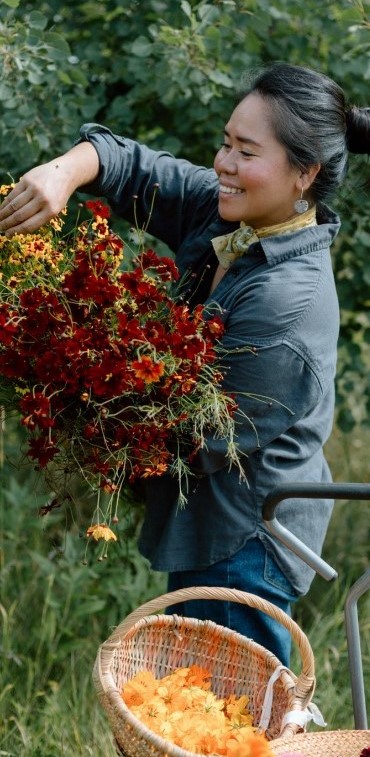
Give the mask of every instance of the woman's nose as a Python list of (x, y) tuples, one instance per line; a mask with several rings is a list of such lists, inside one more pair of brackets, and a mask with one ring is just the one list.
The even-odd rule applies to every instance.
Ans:
[(219, 153), (217, 159), (217, 168), (218, 172), (222, 171), (226, 173), (233, 174), (237, 172), (237, 164), (236, 157), (233, 150), (231, 150), (226, 153)]

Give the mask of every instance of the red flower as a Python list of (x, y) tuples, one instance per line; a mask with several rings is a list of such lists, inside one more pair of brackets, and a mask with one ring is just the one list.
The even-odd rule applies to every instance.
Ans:
[(119, 312), (117, 315), (117, 335), (120, 339), (122, 344), (126, 346), (131, 342), (137, 343), (142, 342), (145, 338), (145, 333), (141, 326), (138, 318), (131, 318), (124, 312)]
[(29, 393), (24, 396), (20, 402), (20, 407), (23, 417), (21, 423), (31, 430), (35, 429), (37, 427), (41, 429), (47, 429), (52, 427), (56, 424), (51, 415), (50, 399), (40, 392), (35, 392), (34, 394)]
[(29, 362), (27, 358), (27, 354), (24, 355), (17, 349), (10, 347), (4, 352), (0, 354), (0, 374), (10, 379), (15, 379), (15, 381), (28, 379), (30, 370)]
[(64, 292), (77, 302), (79, 301), (81, 305), (84, 303), (91, 303), (95, 306), (99, 305), (106, 307), (112, 306), (119, 296), (120, 292), (118, 286), (110, 281), (106, 276), (97, 276), (94, 271), (85, 270), (86, 260), (74, 270), (65, 276), (64, 287)]
[(110, 208), (104, 204), (101, 200), (97, 199), (98, 200), (90, 200), (86, 201), (85, 205), (92, 213), (96, 217), (104, 218), (108, 219), (111, 214)]
[(120, 282), (126, 290), (134, 296), (136, 306), (142, 314), (153, 310), (153, 303), (162, 302), (166, 299), (166, 295), (153, 283), (144, 279), (143, 274), (140, 269), (137, 269), (132, 272), (123, 273), (120, 278)]
[(33, 438), (29, 441), (29, 447), (28, 456), (32, 459), (38, 462), (38, 463), (41, 468), (46, 467), (47, 464), (52, 461), (55, 456), (59, 451), (52, 441), (41, 436)]
[(15, 319), (17, 315), (16, 311), (12, 310), (7, 304), (2, 304), (0, 307), (0, 348), (3, 344), (5, 346), (9, 346), (14, 343), (14, 336), (17, 334), (18, 328), (16, 324)]
[(155, 269), (156, 274), (164, 281), (177, 281), (180, 275), (177, 267), (174, 261), (170, 258), (165, 256), (161, 257), (155, 253), (151, 248), (141, 254), (137, 259), (138, 264), (144, 269), (151, 268)]
[(205, 321), (203, 332), (204, 336), (212, 339), (215, 337), (220, 338), (223, 334), (225, 330), (225, 326), (221, 318), (217, 316)]

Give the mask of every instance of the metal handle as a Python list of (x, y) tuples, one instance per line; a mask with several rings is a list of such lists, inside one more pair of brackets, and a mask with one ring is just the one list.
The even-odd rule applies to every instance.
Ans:
[[(293, 534), (279, 523), (274, 514), (277, 505), (283, 500), (289, 498), (324, 498), (362, 500), (370, 500), (370, 485), (359, 483), (325, 484), (293, 483), (276, 487), (265, 499), (262, 512), (263, 518), (266, 526), (270, 531), (296, 554), (325, 579), (329, 581), (337, 577), (337, 572), (303, 543)], [(358, 619), (357, 602), (361, 595), (370, 588), (370, 568), (357, 580), (350, 590), (345, 603), (345, 621), (350, 675), (355, 724), (356, 729), (367, 730), (367, 716)]]
[(346, 483), (340, 484), (330, 483), (324, 484), (302, 483), (292, 483), (279, 486), (272, 490), (265, 499), (262, 511), (263, 520), (268, 530), (327, 581), (334, 580), (338, 576), (337, 571), (308, 547), (297, 537), (280, 523), (274, 515), (275, 510), (278, 504), (285, 499), (292, 498), (313, 498), (370, 500), (370, 484)]
[(355, 728), (361, 730), (367, 730), (368, 726), (363, 672), (361, 650), (361, 646), (357, 606), (358, 600), (364, 593), (370, 589), (370, 568), (353, 584), (346, 599), (344, 612), (351, 683), (353, 707), (354, 711)]

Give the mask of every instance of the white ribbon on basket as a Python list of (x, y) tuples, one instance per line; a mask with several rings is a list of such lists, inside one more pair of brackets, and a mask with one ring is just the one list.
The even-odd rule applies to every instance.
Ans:
[[(293, 710), (288, 712), (283, 716), (281, 728), (281, 733), (287, 724), (292, 723), (296, 724), (304, 729), (309, 722), (313, 720), (315, 724), (322, 727), (326, 727), (327, 723), (325, 722), (321, 713), (317, 706), (312, 701), (305, 710)], [(260, 720), (258, 726), (258, 730), (264, 732), (267, 730), (270, 721), (273, 701), (273, 688), (276, 681), (280, 676), (283, 671), (287, 671), (291, 676), (291, 672), (287, 667), (280, 665), (275, 669), (268, 682), (266, 689)]]

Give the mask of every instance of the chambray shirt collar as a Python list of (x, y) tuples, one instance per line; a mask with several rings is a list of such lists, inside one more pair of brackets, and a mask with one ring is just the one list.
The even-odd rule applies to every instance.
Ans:
[(253, 244), (250, 249), (261, 247), (265, 255), (268, 265), (273, 266), (287, 259), (300, 256), (319, 249), (329, 248), (339, 232), (340, 226), (340, 220), (338, 215), (334, 211), (324, 204), (319, 204), (317, 211), (317, 225), (286, 234), (261, 238), (258, 243)]

